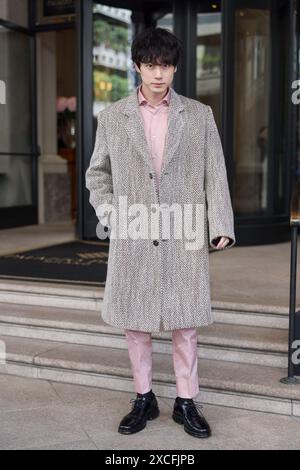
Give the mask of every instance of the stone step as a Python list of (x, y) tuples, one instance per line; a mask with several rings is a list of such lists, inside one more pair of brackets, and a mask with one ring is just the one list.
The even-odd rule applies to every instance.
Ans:
[[(104, 286), (88, 286), (80, 284), (68, 284), (48, 282), (14, 281), (12, 280), (0, 280), (0, 303), (11, 303), (34, 306), (54, 307), (59, 308), (95, 311), (99, 312), (101, 308), (104, 291)], [(231, 302), (221, 302), (216, 300), (212, 300), (212, 308), (216, 323), (223, 323), (240, 325), (284, 329), (288, 329), (288, 307), (283, 307), (245, 303)]]
[[(119, 330), (107, 324), (102, 320), (100, 312), (86, 310), (66, 309), (1, 303), (0, 308), (0, 335), (11, 336), (94, 346), (127, 349), (127, 345), (123, 330)], [(288, 337), (288, 331), (283, 329), (262, 328), (218, 323), (198, 329), (198, 352), (199, 358), (262, 365), (287, 368)], [(152, 333), (153, 341), (153, 352), (172, 354), (172, 337), (171, 332)]]
[(289, 311), (288, 307), (281, 307), (264, 305), (250, 304), (231, 302), (226, 302), (212, 301), (212, 306), (214, 317), (216, 322), (229, 324), (260, 327), (264, 328), (281, 329), (288, 329), (289, 325)]
[[(134, 390), (129, 357), (122, 349), (97, 346), (78, 345), (9, 336), (0, 336), (1, 345), (6, 348), (6, 360), (0, 366), (0, 373), (67, 383), (106, 388), (106, 389), (132, 392), (134, 397)], [(291, 386), (282, 384), (279, 380), (286, 375), (284, 369), (265, 366), (250, 365), (207, 359), (201, 359), (199, 363), (198, 373), (200, 386), (200, 393), (197, 398), (204, 403), (258, 411), (288, 415), (300, 416), (300, 386)], [(176, 397), (176, 384), (171, 354), (153, 353), (153, 389), (158, 396), (172, 398)]]
[(6, 280), (0, 280), (0, 302), (20, 304), (34, 306), (33, 305), (50, 307), (91, 310), (100, 310), (104, 291), (104, 286), (87, 286), (82, 283), (74, 284), (65, 283), (41, 282)]

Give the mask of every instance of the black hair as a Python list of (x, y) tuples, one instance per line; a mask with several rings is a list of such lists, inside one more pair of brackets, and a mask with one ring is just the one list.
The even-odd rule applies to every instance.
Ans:
[(141, 63), (148, 63), (157, 64), (159, 63), (172, 65), (175, 67), (178, 63), (182, 50), (182, 43), (174, 34), (167, 30), (162, 28), (149, 27), (144, 30), (135, 37), (134, 37), (131, 48), (132, 61), (139, 67)]

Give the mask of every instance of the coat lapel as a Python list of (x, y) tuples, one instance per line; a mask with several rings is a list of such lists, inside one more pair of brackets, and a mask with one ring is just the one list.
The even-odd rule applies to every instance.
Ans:
[[(137, 88), (127, 97), (123, 112), (127, 116), (127, 120), (125, 124), (125, 129), (139, 155), (143, 158), (144, 162), (152, 169), (151, 157), (144, 129), (143, 119), (139, 107), (137, 92)], [(185, 108), (179, 96), (172, 87), (169, 92), (171, 93), (168, 117), (168, 126), (164, 151), (162, 167), (162, 171), (167, 166), (176, 154), (179, 144), (182, 140), (186, 122), (183, 111)]]

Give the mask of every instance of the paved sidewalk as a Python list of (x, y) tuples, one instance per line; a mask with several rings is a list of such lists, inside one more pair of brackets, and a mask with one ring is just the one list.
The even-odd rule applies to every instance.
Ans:
[(50, 224), (32, 225), (2, 230), (0, 230), (0, 255), (36, 249), (52, 245), (68, 242), (75, 240), (75, 222), (70, 222), (68, 223), (56, 223)]
[(192, 437), (185, 433), (182, 427), (171, 419), (173, 400), (158, 398), (161, 414), (156, 420), (149, 422), (144, 430), (133, 435), (126, 436), (118, 433), (117, 428), (121, 419), (130, 409), (131, 405), (128, 401), (136, 395), (130, 393), (111, 391), (89, 387), (56, 383), (46, 381), (0, 375), (0, 418), (1, 422), (0, 437), (0, 449), (21, 450), (26, 449), (75, 450), (79, 449), (88, 450), (107, 449), (120, 450), (124, 449), (169, 450), (240, 449), (244, 450), (265, 449), (300, 449), (300, 418), (297, 418), (205, 405), (204, 413), (212, 428), (213, 437), (203, 440)]
[[(244, 303), (249, 304), (255, 304), (264, 306), (289, 307), (290, 259), (291, 242), (287, 242), (274, 244), (254, 246), (252, 247), (234, 247), (230, 249), (222, 251), (214, 251), (210, 253), (209, 260), (211, 275), (211, 287), (212, 299), (215, 301)], [(298, 245), (298, 277), (300, 274), (300, 239)], [(297, 299), (300, 300), (300, 293), (297, 293)]]

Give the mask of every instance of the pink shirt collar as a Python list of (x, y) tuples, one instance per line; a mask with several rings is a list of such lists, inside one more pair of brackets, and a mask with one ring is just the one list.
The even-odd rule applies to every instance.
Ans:
[[(138, 87), (138, 91), (137, 92), (138, 96), (138, 100), (140, 105), (146, 103), (150, 105), (144, 96), (141, 90), (142, 85), (141, 83)], [(158, 106), (164, 103), (168, 105), (170, 104), (170, 87), (168, 87), (168, 91), (164, 98), (155, 106)]]

